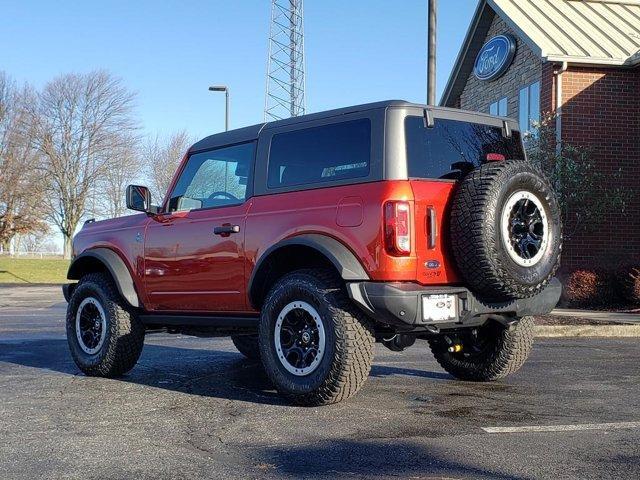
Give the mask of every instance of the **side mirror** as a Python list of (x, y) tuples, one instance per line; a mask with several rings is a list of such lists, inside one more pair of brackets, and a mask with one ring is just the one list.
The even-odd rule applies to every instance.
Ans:
[(126, 207), (132, 210), (148, 213), (157, 213), (157, 207), (151, 206), (151, 195), (149, 190), (146, 186), (132, 185), (128, 185), (126, 191)]

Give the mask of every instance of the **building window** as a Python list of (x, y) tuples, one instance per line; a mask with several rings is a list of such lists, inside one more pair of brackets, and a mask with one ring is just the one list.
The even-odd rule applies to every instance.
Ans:
[(522, 132), (534, 133), (534, 129), (540, 120), (540, 82), (536, 82), (521, 89), (519, 95), (519, 121)]
[(490, 105), (489, 112), (491, 115), (502, 116), (507, 116), (508, 112), (507, 103), (507, 97), (505, 97), (495, 102)]

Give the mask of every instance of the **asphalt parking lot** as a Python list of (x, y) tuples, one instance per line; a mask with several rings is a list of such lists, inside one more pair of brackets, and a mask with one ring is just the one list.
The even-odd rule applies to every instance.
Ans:
[(0, 478), (462, 478), (640, 478), (640, 349), (636, 339), (540, 339), (530, 360), (519, 374), (496, 384), (475, 384), (456, 381), (440, 369), (423, 343), (401, 354), (377, 347), (375, 364), (369, 381), (355, 399), (333, 406), (311, 409), (288, 406), (276, 395), (259, 366), (244, 359), (227, 339), (201, 339), (164, 334), (148, 335), (140, 363), (129, 375), (116, 381), (82, 376), (73, 363), (64, 340), (64, 304), (57, 288), (21, 289), (0, 287)]

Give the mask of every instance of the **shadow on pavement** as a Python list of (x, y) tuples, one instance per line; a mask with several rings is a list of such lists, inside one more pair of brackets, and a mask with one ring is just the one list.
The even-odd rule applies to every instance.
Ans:
[[(285, 401), (278, 395), (265, 374), (260, 364), (245, 359), (240, 353), (227, 351), (176, 347), (152, 344), (145, 344), (141, 358), (132, 371), (116, 380), (157, 388), (202, 396), (246, 401), (256, 403), (286, 405)], [(39, 339), (31, 340), (0, 342), (0, 362), (47, 370), (69, 375), (82, 375), (71, 358), (66, 340), (62, 339)], [(372, 377), (382, 377), (398, 375), (411, 376), (432, 379), (451, 379), (448, 374), (382, 365), (374, 365), (371, 372)]]
[[(266, 449), (263, 453), (266, 462), (274, 466), (279, 475), (297, 478), (334, 478), (343, 477), (366, 478), (387, 477), (411, 478), (415, 476), (422, 478), (472, 478), (515, 479), (522, 478), (465, 464), (450, 457), (450, 453), (436, 451), (405, 441), (394, 439), (391, 441), (374, 441), (336, 440), (327, 443)], [(464, 452), (460, 452), (460, 457), (464, 459)]]

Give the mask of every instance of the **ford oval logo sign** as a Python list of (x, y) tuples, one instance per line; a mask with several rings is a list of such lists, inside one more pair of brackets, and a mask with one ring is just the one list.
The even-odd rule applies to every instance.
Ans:
[(488, 81), (496, 79), (504, 73), (510, 65), (515, 54), (516, 48), (516, 42), (514, 37), (510, 35), (499, 35), (490, 39), (481, 49), (476, 59), (474, 67), (474, 74), (479, 80)]

